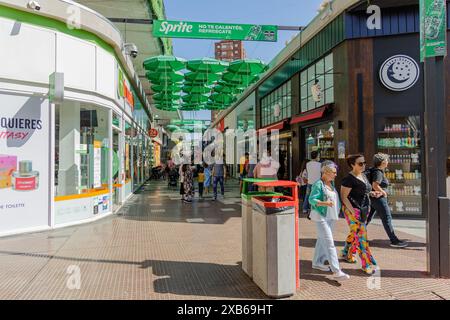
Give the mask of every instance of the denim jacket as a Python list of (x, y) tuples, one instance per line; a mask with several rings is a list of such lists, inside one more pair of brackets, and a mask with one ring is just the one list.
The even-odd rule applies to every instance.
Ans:
[[(326, 187), (321, 178), (317, 182), (312, 185), (311, 192), (309, 196), (309, 202), (311, 206), (312, 209), (316, 211), (321, 215), (326, 218), (328, 206), (319, 206), (317, 205), (318, 201), (327, 201), (325, 194), (326, 190), (325, 189)], [(340, 208), (341, 204), (338, 195), (337, 200), (339, 201), (338, 208)], [(334, 183), (332, 183), (333, 189), (334, 192), (335, 190)]]

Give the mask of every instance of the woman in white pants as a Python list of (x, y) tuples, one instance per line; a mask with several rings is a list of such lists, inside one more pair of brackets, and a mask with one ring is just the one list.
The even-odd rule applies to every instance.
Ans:
[[(311, 212), (310, 219), (316, 223), (317, 231), (317, 239), (313, 261), (313, 268), (323, 271), (332, 271), (334, 280), (344, 280), (349, 279), (348, 275), (341, 271), (332, 233), (335, 223), (339, 218), (340, 207), (341, 207), (339, 196), (334, 186), (334, 181), (337, 174), (337, 166), (331, 161), (326, 161), (322, 164), (321, 171), (321, 179), (312, 185), (311, 192), (309, 196), (309, 200), (311, 207)], [(325, 261), (328, 261), (329, 265), (325, 265)]]

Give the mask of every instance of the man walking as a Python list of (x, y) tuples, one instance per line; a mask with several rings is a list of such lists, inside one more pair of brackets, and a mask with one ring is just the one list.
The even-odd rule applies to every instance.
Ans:
[(213, 166), (212, 174), (213, 176), (213, 188), (214, 196), (213, 201), (217, 200), (217, 184), (220, 183), (222, 197), (224, 197), (224, 180), (226, 176), (227, 170), (226, 171), (226, 166), (223, 160), (222, 161), (216, 162)]

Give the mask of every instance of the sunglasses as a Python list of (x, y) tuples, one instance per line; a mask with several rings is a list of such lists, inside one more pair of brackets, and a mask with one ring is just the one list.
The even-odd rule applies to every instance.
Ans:
[(358, 162), (357, 165), (359, 165), (361, 167), (367, 164), (365, 163), (367, 162)]

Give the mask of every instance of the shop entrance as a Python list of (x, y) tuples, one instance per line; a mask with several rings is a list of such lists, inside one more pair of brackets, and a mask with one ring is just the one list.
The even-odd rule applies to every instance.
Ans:
[(291, 180), (293, 179), (292, 168), (292, 141), (289, 137), (289, 139), (280, 139), (279, 144), (279, 157), (280, 167), (278, 173), (278, 179), (281, 180)]

